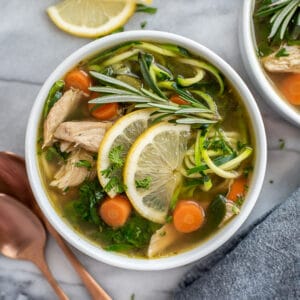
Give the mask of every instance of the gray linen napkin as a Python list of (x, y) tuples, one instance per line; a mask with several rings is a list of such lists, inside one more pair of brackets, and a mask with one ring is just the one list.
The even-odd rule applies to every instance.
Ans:
[(174, 293), (174, 299), (179, 300), (190, 299), (300, 299), (300, 232), (299, 227), (300, 205), (300, 187), (289, 199), (262, 218), (246, 232), (244, 232), (208, 257), (202, 260), (186, 274), (179, 286)]

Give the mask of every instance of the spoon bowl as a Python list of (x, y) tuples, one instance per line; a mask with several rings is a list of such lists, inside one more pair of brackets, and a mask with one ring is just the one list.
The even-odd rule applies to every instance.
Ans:
[[(70, 250), (61, 237), (45, 218), (36, 201), (30, 187), (25, 166), (25, 162), (23, 158), (11, 152), (0, 152), (0, 193), (8, 194), (16, 198), (17, 200), (25, 205), (35, 213), (45, 226), (48, 231), (56, 241), (82, 280), (91, 295), (92, 299), (99, 300), (111, 300), (111, 298), (104, 290), (86, 270), (82, 264), (78, 260), (71, 250)], [(11, 230), (4, 226), (10, 227), (10, 222), (3, 222), (1, 218), (0, 223), (6, 230)]]
[(13, 259), (20, 259), (32, 261), (41, 270), (56, 293), (59, 299), (66, 300), (68, 298), (59, 286), (53, 277), (46, 263), (44, 255), (44, 250), (46, 242), (46, 235), (44, 227), (38, 218), (27, 208), (11, 196), (4, 194), (0, 194), (0, 252), (4, 255)]

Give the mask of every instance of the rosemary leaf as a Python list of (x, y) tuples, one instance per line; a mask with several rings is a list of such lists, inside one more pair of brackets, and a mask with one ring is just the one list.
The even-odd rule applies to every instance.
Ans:
[(180, 118), (182, 119), (178, 119), (177, 118), (176, 123), (181, 124), (204, 124), (215, 123), (218, 121), (216, 120), (211, 120), (199, 118)]
[(103, 87), (93, 86), (88, 89), (91, 91), (107, 94), (125, 95), (134, 95), (133, 93), (125, 90), (113, 88), (114, 87)]
[(100, 73), (92, 71), (90, 71), (90, 74), (101, 81), (109, 84), (118, 86), (130, 91), (136, 94), (141, 95), (143, 94), (139, 91), (139, 90), (124, 82), (112, 77), (110, 77)]
[(101, 103), (99, 104), (112, 103), (118, 102), (123, 103), (130, 102), (147, 103), (149, 102), (149, 98), (141, 96), (135, 95), (112, 95), (108, 96), (105, 96), (99, 97), (89, 101), (89, 103)]

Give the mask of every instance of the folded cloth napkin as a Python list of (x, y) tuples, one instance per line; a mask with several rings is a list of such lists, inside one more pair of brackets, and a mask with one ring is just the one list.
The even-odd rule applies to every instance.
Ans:
[(174, 293), (174, 299), (179, 300), (186, 299), (190, 300), (195, 299), (289, 299), (300, 299), (300, 221), (300, 187), (289, 199), (262, 218), (246, 232), (241, 233), (238, 237), (231, 241), (208, 257), (202, 260), (186, 274), (179, 286)]

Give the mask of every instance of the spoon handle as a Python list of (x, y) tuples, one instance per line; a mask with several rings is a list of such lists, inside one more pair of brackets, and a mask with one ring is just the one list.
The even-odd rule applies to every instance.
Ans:
[(54, 278), (46, 262), (43, 254), (42, 254), (31, 259), (34, 264), (39, 268), (46, 278), (60, 300), (69, 300), (68, 296), (67, 296), (58, 284), (56, 280)]
[(86, 270), (80, 262), (69, 248), (65, 243), (61, 237), (56, 231), (50, 224), (48, 221), (44, 220), (46, 226), (49, 232), (53, 237), (56, 241), (76, 271), (82, 280), (84, 284), (89, 292), (93, 300), (112, 300), (112, 299), (98, 284), (94, 279)]

